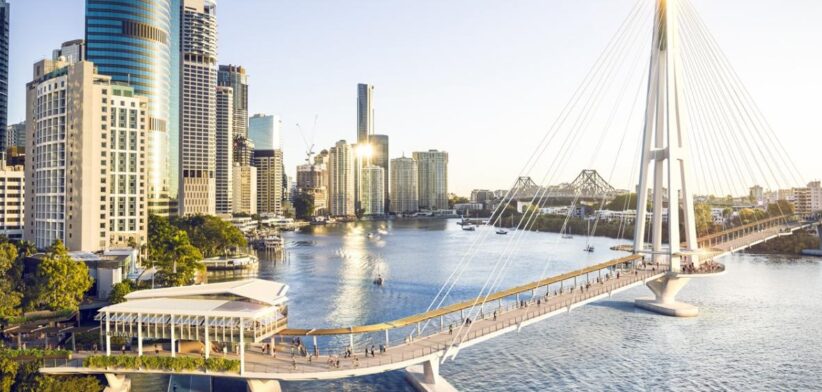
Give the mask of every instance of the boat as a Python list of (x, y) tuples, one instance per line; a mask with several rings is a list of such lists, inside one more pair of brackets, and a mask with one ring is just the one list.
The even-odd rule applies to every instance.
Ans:
[(476, 229), (476, 227), (474, 225), (470, 224), (466, 224), (462, 226), (462, 230), (465, 231), (475, 231)]
[(589, 252), (590, 253), (594, 252), (594, 247), (591, 245), (587, 245), (584, 250), (585, 252)]
[(570, 227), (569, 227), (567, 232), (563, 233), (561, 237), (564, 239), (572, 239), (574, 238), (572, 234), (571, 235), (571, 231)]
[(373, 284), (380, 286), (382, 286), (384, 283), (384, 279), (381, 274), (376, 278), (374, 279)]
[(265, 237), (258, 239), (253, 243), (254, 248), (260, 250), (272, 250), (279, 249), (283, 247), (283, 240), (280, 236), (274, 235), (270, 235)]
[(496, 231), (496, 234), (501, 235), (507, 235), (508, 233), (507, 231), (503, 229), (500, 229)]

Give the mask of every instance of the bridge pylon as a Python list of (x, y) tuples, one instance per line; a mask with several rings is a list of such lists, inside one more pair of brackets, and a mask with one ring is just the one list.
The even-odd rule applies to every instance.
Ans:
[[(687, 118), (684, 112), (683, 89), (683, 65), (679, 50), (680, 34), (677, 15), (677, 0), (657, 0), (647, 95), (637, 206), (637, 214), (634, 237), (634, 253), (647, 253), (645, 242), (648, 198), (653, 197), (651, 205), (651, 258), (653, 263), (671, 265), (668, 276), (647, 285), (656, 295), (655, 299), (637, 301), (638, 306), (660, 313), (671, 315), (696, 315), (696, 309), (690, 305), (676, 303), (675, 296), (688, 279), (678, 276), (684, 261), (699, 266), (698, 253), (699, 247), (696, 229), (693, 196), (693, 184), (687, 140), (688, 132)], [(663, 248), (663, 212), (666, 195), (668, 203), (667, 224), (668, 246)], [(678, 211), (681, 206), (685, 231), (685, 250), (681, 249), (680, 218)]]

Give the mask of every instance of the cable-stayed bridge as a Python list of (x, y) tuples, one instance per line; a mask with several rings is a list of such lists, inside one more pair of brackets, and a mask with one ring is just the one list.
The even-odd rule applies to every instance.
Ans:
[[(420, 390), (455, 390), (439, 376), (439, 365), (458, 359), (461, 350), (524, 327), (639, 285), (646, 285), (655, 296), (635, 302), (641, 307), (668, 316), (697, 316), (697, 307), (676, 301), (676, 295), (690, 279), (711, 277), (725, 272), (722, 257), (768, 240), (820, 224), (798, 220), (786, 202), (769, 205), (765, 218), (737, 225), (705, 226), (693, 196), (697, 191), (719, 195), (738, 193), (749, 184), (762, 183), (775, 190), (786, 183), (797, 183), (797, 169), (688, 0), (639, 0), (552, 126), (541, 139), (489, 224), (499, 225), (505, 209), (525, 195), (536, 205), (556, 195), (556, 190), (546, 186), (567, 171), (568, 165), (587, 159), (592, 163), (613, 158), (607, 173), (583, 172), (576, 182), (570, 207), (592, 195), (606, 202), (616, 173), (625, 174), (637, 190), (636, 205), (623, 207), (636, 210), (635, 222), (622, 222), (634, 232), (632, 243), (622, 248), (626, 256), (560, 275), (546, 276), (549, 254), (543, 271), (528, 271), (538, 279), (510, 289), (499, 286), (514, 265), (517, 249), (525, 245), (522, 233), (533, 229), (539, 213), (533, 210), (523, 212), (507, 237), (504, 251), (491, 261), (491, 271), (476, 297), (459, 303), (451, 299), (451, 291), (476, 260), (478, 251), (494, 230), (479, 230), (459, 263), (425, 311), (396, 320), (367, 325), (332, 328), (288, 329), (275, 313), (273, 323), (247, 319), (199, 317), (194, 309), (184, 316), (160, 308), (133, 314), (114, 306), (100, 310), (101, 331), (105, 331), (105, 356), (111, 356), (111, 335), (137, 337), (138, 352), (125, 352), (124, 356), (143, 357), (142, 334), (168, 330), (172, 350), (155, 356), (216, 357), (240, 360), (239, 371), (207, 371), (199, 368), (152, 370), (126, 366), (94, 366), (90, 353), (79, 353), (69, 360), (47, 362), (41, 372), (53, 374), (106, 374), (112, 391), (128, 390), (128, 373), (157, 373), (181, 375), (207, 375), (247, 379), (252, 391), (279, 391), (279, 381), (329, 380), (408, 369), (411, 382)], [(176, 353), (176, 342), (204, 342), (202, 353)], [(346, 342), (344, 349), (321, 349), (317, 338)], [(241, 287), (231, 295), (257, 300), (260, 296)], [(212, 345), (233, 346), (237, 348), (214, 354)], [(629, 161), (630, 169), (622, 167), (621, 159)], [(379, 353), (368, 350), (379, 344)]]

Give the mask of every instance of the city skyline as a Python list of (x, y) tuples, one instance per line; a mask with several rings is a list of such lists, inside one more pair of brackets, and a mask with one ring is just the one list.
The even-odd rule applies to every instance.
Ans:
[[(315, 114), (319, 117), (315, 151), (328, 148), (341, 138), (353, 141), (356, 130), (356, 83), (369, 83), (377, 87), (375, 132), (392, 136), (392, 158), (435, 147), (451, 153), (451, 191), (465, 196), (474, 188), (507, 188), (524, 161), (520, 139), (542, 133), (559, 112), (595, 56), (605, 45), (608, 36), (633, 2), (621, 1), (584, 4), (543, 4), (531, 1), (514, 7), (493, 4), (471, 8), (471, 17), (455, 26), (443, 27), (438, 16), (425, 15), (422, 20), (431, 32), (408, 28), (407, 23), (420, 13), (400, 7), (366, 6), (364, 16), (351, 15), (352, 11), (330, 6), (315, 20), (310, 19), (306, 7), (265, 2), (239, 7), (223, 6), (220, 11), (220, 64), (241, 64), (248, 69), (251, 87), (249, 113), (277, 114), (282, 117), (286, 172), (292, 177), (306, 150), (294, 123), (310, 124)], [(822, 66), (821, 54), (799, 49), (811, 46), (819, 28), (811, 23), (822, 14), (822, 5), (808, 1), (798, 2), (802, 7), (780, 7), (776, 0), (745, 4), (746, 14), (734, 13), (742, 1), (715, 2), (695, 1), (734, 65), (775, 128), (783, 135), (787, 150), (794, 151), (803, 182), (817, 178), (811, 144), (802, 142), (819, 128), (802, 113), (813, 113), (812, 92), (822, 87), (822, 77), (811, 71)], [(84, 6), (82, 1), (12, 2), (9, 124), (23, 120), (24, 85), (31, 63), (46, 56), (61, 42), (83, 37)], [(385, 29), (385, 37), (374, 37), (376, 48), (359, 57), (344, 52), (345, 46), (330, 48), (331, 30), (344, 37), (377, 27)], [(378, 19), (349, 31), (338, 31), (343, 17), (370, 18), (404, 13), (409, 13), (391, 26)], [(491, 34), (482, 33), (483, 19), (507, 15), (520, 22), (517, 26), (503, 25)], [(252, 50), (257, 40), (242, 41), (241, 36), (263, 32), (273, 37), (270, 50)], [(274, 9), (278, 18), (292, 18), (286, 23), (255, 23), (256, 15), (272, 15)], [(36, 34), (25, 21), (37, 17), (54, 21)], [(752, 22), (781, 27), (778, 36), (748, 28)], [(500, 132), (509, 136), (498, 141), (484, 136), (466, 144), (465, 137)], [(467, 3), (441, 5), (446, 16), (467, 8)], [(759, 46), (765, 46), (773, 55), (763, 59), (757, 55)], [(767, 77), (786, 67), (792, 70), (779, 78)], [(328, 63), (320, 58), (341, 63), (329, 73)], [(628, 187), (624, 179), (614, 179), (615, 186)], [(558, 37), (574, 37), (574, 46)], [(537, 16), (548, 19), (548, 23), (534, 23)], [(479, 50), (480, 41), (495, 44)], [(477, 159), (484, 155), (512, 158)], [(579, 166), (565, 175), (570, 180)], [(441, 61), (446, 52), (451, 54), (445, 64)], [(480, 57), (489, 64), (476, 64)], [(446, 36), (443, 42), (428, 42)], [(287, 34), (294, 42), (281, 39)], [(519, 42), (506, 47), (503, 42)], [(602, 26), (590, 31), (591, 24)]]

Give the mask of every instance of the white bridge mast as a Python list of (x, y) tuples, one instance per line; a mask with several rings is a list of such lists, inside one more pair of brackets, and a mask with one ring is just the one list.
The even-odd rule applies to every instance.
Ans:
[[(684, 221), (686, 253), (691, 254), (694, 264), (699, 264), (694, 254), (698, 251), (693, 195), (693, 184), (686, 138), (688, 129), (683, 100), (683, 67), (679, 49), (679, 33), (676, 0), (657, 0), (656, 12), (650, 61), (650, 67), (637, 205), (637, 216), (635, 226), (634, 249), (636, 253), (645, 251), (644, 240), (646, 233), (647, 210), (651, 166), (653, 163), (653, 200), (651, 208), (652, 220), (652, 249), (655, 259), (661, 255), (669, 256), (672, 272), (680, 272), (681, 253), (678, 206), (682, 208)], [(662, 246), (663, 214), (663, 197), (666, 186), (668, 203), (668, 230), (669, 248), (664, 251)]]

